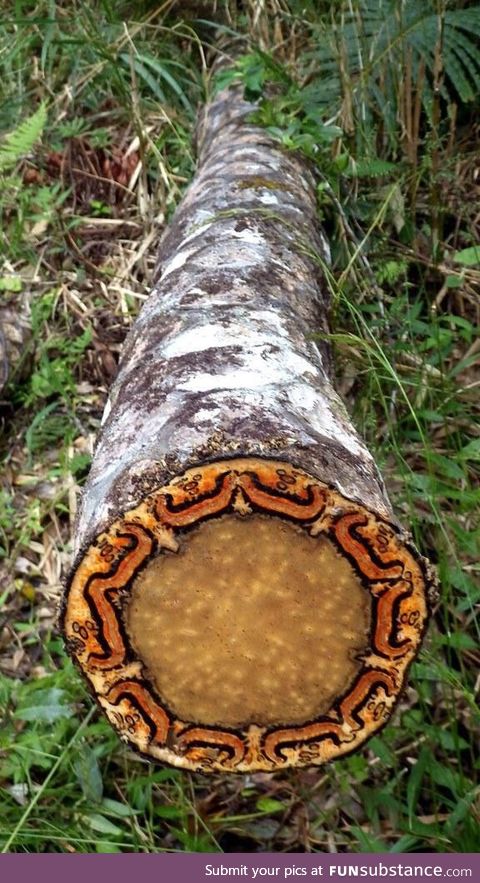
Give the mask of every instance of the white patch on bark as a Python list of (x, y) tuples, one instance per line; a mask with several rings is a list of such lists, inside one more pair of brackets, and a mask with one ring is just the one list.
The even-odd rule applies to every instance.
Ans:
[(234, 239), (239, 239), (246, 243), (253, 245), (265, 244), (265, 236), (257, 230), (248, 228), (239, 231), (237, 230), (232, 230), (230, 234)]
[(180, 268), (184, 266), (190, 256), (195, 253), (193, 248), (189, 250), (183, 251), (178, 252), (163, 268), (161, 277), (160, 281), (162, 281), (171, 273)]
[(356, 457), (365, 456), (365, 449), (362, 443), (349, 430), (349, 426), (344, 427), (338, 417), (325, 399), (319, 397), (307, 382), (294, 384), (288, 388), (287, 396), (292, 407), (292, 413), (303, 414), (315, 432), (331, 439), (343, 447)]
[(271, 205), (276, 205), (280, 202), (278, 198), (273, 192), (266, 192), (258, 195), (258, 199), (262, 204)]
[(105, 406), (101, 421), (101, 427), (106, 421), (111, 411), (112, 405), (111, 401), (112, 400), (108, 399)]
[(192, 240), (201, 236), (213, 225), (213, 220), (209, 223), (206, 222), (200, 225), (196, 228), (189, 228), (192, 230), (182, 239), (182, 247), (191, 242)]
[[(284, 338), (288, 336), (281, 317), (273, 311), (253, 311), (248, 315), (248, 321), (239, 322), (234, 319), (226, 325), (207, 321), (201, 325), (176, 334), (162, 346), (162, 354), (166, 359), (211, 349), (234, 346), (241, 347), (245, 354), (243, 358), (249, 362), (251, 353), (245, 348), (265, 347), (265, 354), (272, 346), (272, 332)], [(304, 362), (305, 368), (311, 368), (311, 363)], [(252, 350), (253, 359), (256, 355)]]

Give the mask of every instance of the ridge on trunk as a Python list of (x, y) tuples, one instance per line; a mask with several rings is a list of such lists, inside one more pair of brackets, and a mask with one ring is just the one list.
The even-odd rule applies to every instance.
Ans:
[(161, 243), (154, 287), (126, 341), (118, 375), (110, 395), (76, 530), (77, 555), (65, 596), (62, 619), (67, 644), (107, 716), (123, 738), (144, 755), (188, 769), (243, 772), (323, 763), (357, 748), (388, 719), (424, 633), (432, 573), (396, 521), (373, 458), (356, 433), (333, 386), (329, 346), (311, 341), (312, 331), (328, 331), (328, 291), (321, 267), (328, 259), (328, 245), (317, 224), (314, 176), (301, 158), (281, 150), (265, 132), (247, 120), (253, 108), (233, 86), (209, 103), (200, 121), (198, 170)]

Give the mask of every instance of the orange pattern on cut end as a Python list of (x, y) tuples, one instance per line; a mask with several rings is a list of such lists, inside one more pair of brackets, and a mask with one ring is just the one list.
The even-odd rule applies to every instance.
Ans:
[[(240, 458), (192, 468), (144, 499), (140, 505), (116, 521), (86, 551), (67, 589), (62, 619), (68, 649), (81, 668), (113, 726), (131, 746), (151, 758), (191, 770), (245, 772), (325, 763), (356, 749), (386, 722), (403, 686), (408, 667), (418, 651), (426, 625), (429, 578), (421, 557), (403, 540), (395, 527), (301, 470), (281, 461)], [(288, 519), (312, 535), (327, 537), (348, 560), (372, 598), (372, 626), (369, 651), (365, 656), (359, 673), (344, 695), (337, 698), (327, 714), (299, 726), (260, 727), (254, 720), (238, 732), (176, 719), (150, 684), (142, 660), (135, 657), (126, 634), (122, 612), (137, 574), (157, 555), (172, 549), (171, 537), (176, 531), (210, 518), (238, 513), (244, 517), (253, 512)]]

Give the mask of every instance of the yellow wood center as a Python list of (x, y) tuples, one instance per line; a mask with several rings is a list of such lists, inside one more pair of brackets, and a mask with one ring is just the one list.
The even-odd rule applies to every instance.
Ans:
[(125, 623), (133, 646), (161, 698), (181, 720), (225, 727), (239, 727), (253, 722), (264, 726), (301, 724), (327, 712), (334, 700), (344, 693), (361, 667), (360, 656), (368, 650), (371, 611), (371, 599), (347, 559), (324, 537), (311, 537), (302, 529), (276, 517), (228, 515), (201, 523), (182, 538), (178, 553), (164, 553), (152, 561), (135, 581), (125, 615)]

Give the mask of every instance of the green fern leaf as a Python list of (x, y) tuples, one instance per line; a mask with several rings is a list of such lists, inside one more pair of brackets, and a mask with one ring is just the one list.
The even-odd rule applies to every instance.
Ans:
[(4, 171), (14, 166), (18, 161), (22, 157), (29, 153), (35, 143), (40, 139), (47, 120), (47, 113), (46, 106), (42, 103), (36, 112), (31, 116), (21, 122), (12, 132), (8, 133), (0, 143), (0, 172)]
[[(463, 101), (471, 101), (477, 97), (480, 86), (480, 57), (476, 48), (465, 34), (460, 33), (450, 30), (445, 33), (445, 45), (448, 50), (448, 56), (445, 61), (445, 69), (447, 75), (457, 90), (460, 97)], [(464, 91), (459, 91), (462, 86)]]
[(391, 174), (395, 170), (399, 167), (394, 163), (388, 162), (377, 157), (367, 158), (361, 158), (355, 162), (351, 169), (347, 170), (346, 174), (348, 177), (361, 178), (372, 178), (383, 177)]
[(447, 11), (445, 15), (445, 26), (463, 30), (472, 35), (480, 36), (480, 7), (478, 6), (468, 9)]

